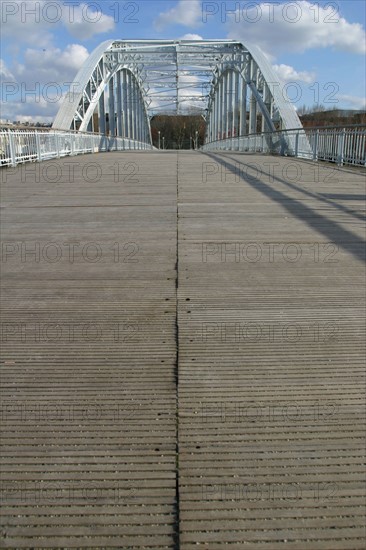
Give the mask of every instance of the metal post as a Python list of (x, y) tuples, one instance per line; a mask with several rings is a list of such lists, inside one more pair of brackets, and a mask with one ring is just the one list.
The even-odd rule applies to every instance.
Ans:
[(225, 139), (226, 137), (226, 116), (227, 110), (226, 101), (227, 97), (226, 82), (226, 77), (225, 74), (222, 78), (222, 83), (221, 88), (222, 100), (221, 98), (222, 103), (221, 122), (221, 139)]
[(136, 80), (135, 79), (134, 85), (135, 93), (134, 95), (135, 99), (134, 104), (135, 122), (134, 127), (135, 125), (135, 139), (139, 141), (139, 90), (138, 85)]
[(140, 92), (139, 95), (139, 123), (138, 138), (141, 143), (143, 141), (142, 137), (143, 123), (142, 102), (142, 98)]
[[(271, 109), (270, 92), (269, 88), (266, 82), (264, 82), (263, 85), (263, 101), (269, 113)], [(264, 116), (262, 115), (262, 132), (266, 132), (270, 130)]]
[(218, 121), (219, 103), (218, 90), (217, 81), (216, 84), (213, 90), (213, 91), (215, 98), (215, 107), (213, 115), (214, 117), (213, 122), (214, 120), (213, 131), (213, 139), (215, 142), (218, 138)]
[(132, 79), (133, 83), (133, 89), (132, 112), (133, 132), (134, 139), (137, 140), (138, 120), (138, 111), (137, 90), (137, 84), (135, 78)]
[(143, 98), (141, 93), (139, 90), (139, 138), (140, 142), (143, 142)]
[(109, 135), (114, 138), (115, 136), (115, 110), (114, 89), (114, 78), (112, 77), (109, 82)]
[(131, 77), (131, 121), (132, 137), (135, 141), (136, 140), (137, 130), (137, 111), (136, 90), (136, 82), (134, 77)]
[[(128, 104), (129, 113), (130, 127), (130, 138), (134, 140), (135, 138), (135, 119), (134, 114), (135, 104), (135, 100), (134, 79), (131, 73), (127, 76), (129, 77)], [(135, 148), (135, 144), (133, 144), (133, 148)]]
[[(128, 77), (129, 85), (128, 94), (129, 98), (128, 102), (129, 114), (129, 136), (131, 140), (134, 140), (134, 128), (133, 107), (134, 98), (133, 83), (133, 76), (129, 72)], [(134, 149), (134, 142), (133, 144), (132, 143)]]
[(129, 139), (131, 139), (132, 135), (132, 131), (131, 130), (132, 126), (131, 121), (131, 74), (128, 72), (126, 72), (126, 97), (127, 105), (126, 109), (127, 129), (126, 134)]
[(35, 134), (36, 141), (37, 157), (38, 162), (41, 162), (42, 160), (41, 144), (40, 140), (40, 136), (39, 132), (36, 131)]
[(226, 72), (224, 76), (224, 128), (224, 137), (227, 138), (228, 136), (229, 121), (228, 120), (228, 100), (229, 86), (229, 82), (228, 73)]
[(318, 160), (318, 144), (319, 130), (316, 130), (314, 138), (313, 156), (313, 160), (316, 161)]
[(339, 166), (343, 166), (344, 162), (344, 153), (345, 137), (346, 131), (344, 127), (339, 135), (338, 142), (337, 165), (338, 164)]
[(234, 136), (238, 136), (239, 128), (238, 120), (239, 118), (239, 75), (237, 71), (236, 70), (233, 74), (234, 93), (233, 102), (233, 116), (232, 135)]
[(231, 68), (227, 74), (227, 109), (226, 130), (226, 134), (227, 138), (231, 138), (231, 129), (232, 123), (231, 125), (232, 117), (231, 107), (232, 105), (232, 73)]
[(150, 139), (149, 122), (149, 118), (145, 108), (144, 106), (144, 116), (145, 134), (145, 143), (149, 144)]
[(125, 139), (128, 135), (128, 121), (127, 100), (127, 83), (126, 72), (124, 69), (121, 76), (122, 78), (122, 108), (123, 118), (122, 116), (123, 124), (123, 136)]
[(215, 104), (215, 100), (214, 95), (211, 99), (210, 109), (209, 124), (209, 131), (207, 136), (209, 142), (212, 142), (214, 138), (214, 120)]
[(218, 131), (219, 111), (219, 106), (220, 108), (219, 100), (218, 87), (217, 82), (214, 90), (215, 98), (215, 103), (214, 122), (214, 141), (218, 140)]
[(224, 117), (223, 93), (224, 85), (224, 80), (223, 76), (221, 76), (219, 84), (219, 106), (218, 127), (218, 138), (219, 140), (223, 139)]
[[(257, 108), (257, 104), (256, 99), (252, 91), (251, 94), (250, 100), (249, 123), (249, 134), (256, 134), (256, 124)], [(252, 82), (256, 85), (257, 77), (257, 68), (254, 60), (251, 60), (251, 65), (250, 69), (251, 73), (250, 78)]]
[[(147, 142), (146, 129), (146, 118), (145, 114), (144, 103), (142, 103), (142, 140), (144, 144)], [(143, 97), (142, 100), (143, 102)]]
[(58, 135), (54, 131), (56, 153), (56, 157), (59, 158), (60, 158), (60, 153), (59, 142)]
[(99, 132), (104, 135), (106, 134), (106, 126), (105, 105), (105, 96), (104, 91), (99, 99)]
[[(134, 110), (135, 116), (135, 139), (139, 141), (139, 137), (140, 119), (140, 112), (139, 91), (137, 83), (135, 80), (135, 97)], [(139, 149), (139, 144), (138, 147)]]
[(16, 150), (14, 136), (14, 135), (9, 128), (8, 130), (9, 144), (9, 149), (11, 161), (11, 166), (16, 166), (17, 162), (16, 161)]
[(73, 156), (75, 155), (75, 135), (71, 133), (69, 134), (70, 140), (70, 155)]
[(236, 95), (236, 71), (232, 70), (231, 69), (230, 81), (231, 79), (230, 106), (230, 125), (229, 132), (231, 137), (233, 138), (235, 134), (235, 117)]
[(211, 96), (209, 106), (210, 104), (210, 109), (208, 115), (208, 122), (206, 128), (206, 141), (207, 143), (211, 143), (212, 139), (213, 127), (213, 109), (212, 111), (213, 105), (213, 96), (212, 98)]
[(247, 114), (246, 110), (247, 92), (247, 85), (245, 80), (242, 77), (239, 81), (239, 92), (240, 114), (240, 126), (239, 135), (242, 136), (247, 133)]
[(121, 138), (123, 134), (122, 117), (122, 98), (121, 77), (121, 71), (118, 71), (116, 79), (117, 83), (117, 135)]

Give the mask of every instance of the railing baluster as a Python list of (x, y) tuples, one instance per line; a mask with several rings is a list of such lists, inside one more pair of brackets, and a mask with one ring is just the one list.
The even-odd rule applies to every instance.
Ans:
[[(202, 146), (203, 151), (210, 151), (221, 150), (259, 153), (286, 154), (301, 158), (334, 162), (340, 165), (349, 164), (359, 166), (366, 166), (366, 126), (340, 128), (325, 128), (285, 130), (240, 136), (235, 136), (210, 142)], [(60, 131), (22, 131), (8, 129), (2, 132), (1, 166), (15, 166), (18, 162), (37, 161), (68, 155), (76, 155), (94, 151), (98, 147), (99, 151), (135, 149), (139, 150), (154, 149), (150, 143), (114, 136), (113, 139), (102, 135)]]
[(11, 166), (16, 166), (17, 162), (16, 156), (15, 145), (15, 134), (13, 134), (10, 130), (8, 131), (9, 141), (9, 142), (10, 162)]

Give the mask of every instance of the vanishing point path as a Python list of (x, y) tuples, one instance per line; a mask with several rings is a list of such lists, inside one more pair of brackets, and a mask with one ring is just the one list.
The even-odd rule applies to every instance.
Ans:
[(364, 175), (359, 171), (283, 158), (230, 153), (218, 155), (193, 152), (152, 152), (101, 153), (2, 170), (2, 359), (1, 363), (2, 429), (1, 489), (2, 507), (1, 548), (179, 549), (338, 550), (363, 548), (365, 531), (364, 456), (364, 253)]

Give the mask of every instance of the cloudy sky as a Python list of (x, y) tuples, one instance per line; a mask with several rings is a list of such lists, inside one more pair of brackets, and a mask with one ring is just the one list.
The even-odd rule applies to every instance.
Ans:
[(157, 38), (231, 38), (256, 44), (263, 50), (284, 82), (297, 82), (288, 91), (296, 106), (321, 104), (327, 107), (358, 108), (365, 107), (365, 60), (366, 42), (364, 25), (366, 13), (366, 3), (362, 0), (344, 0), (333, 2), (299, 0), (295, 2), (273, 1), (256, 2), (252, 1), (150, 0), (125, 1), (105, 0), (80, 2), (75, 0), (1, 0), (1, 16), (2, 26), (0, 70), (2, 82), (1, 90), (2, 108), (1, 118), (13, 120), (52, 121), (58, 109), (62, 95), (91, 51), (102, 41), (110, 39)]

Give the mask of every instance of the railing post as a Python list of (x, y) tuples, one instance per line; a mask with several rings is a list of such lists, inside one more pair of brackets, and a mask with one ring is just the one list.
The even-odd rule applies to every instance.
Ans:
[(299, 132), (297, 131), (295, 138), (295, 157), (298, 157), (299, 139)]
[(8, 130), (9, 142), (9, 149), (11, 160), (11, 164), (12, 166), (16, 166), (17, 162), (16, 161), (16, 155), (14, 139), (14, 135), (10, 129)]
[(280, 135), (280, 156), (284, 156), (285, 154), (286, 145), (286, 141), (284, 136), (281, 130)]
[(56, 153), (57, 158), (60, 158), (59, 141), (58, 136), (55, 131), (54, 137), (55, 136)]
[(75, 135), (71, 133), (70, 134), (70, 155), (73, 156), (75, 155)]
[(37, 158), (38, 162), (41, 162), (42, 160), (41, 144), (40, 139), (40, 135), (36, 130), (35, 134), (36, 142), (37, 154)]
[(319, 130), (316, 130), (314, 138), (313, 156), (313, 161), (317, 161), (318, 159), (318, 144)]
[(344, 153), (345, 137), (346, 131), (344, 127), (339, 135), (338, 146), (337, 163), (339, 166), (343, 166), (344, 162)]

